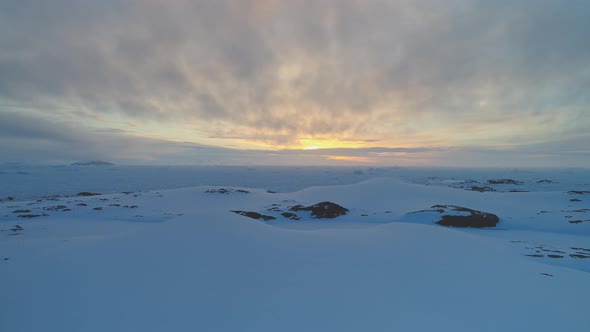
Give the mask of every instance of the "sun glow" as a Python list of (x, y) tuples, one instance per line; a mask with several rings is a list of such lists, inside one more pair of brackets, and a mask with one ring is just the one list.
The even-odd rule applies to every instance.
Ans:
[(298, 144), (295, 148), (306, 150), (331, 149), (340, 148), (355, 148), (366, 147), (366, 144), (362, 144), (358, 141), (344, 141), (336, 139), (312, 139), (304, 138), (298, 140)]
[(320, 147), (316, 146), (307, 146), (302, 149), (304, 150), (315, 150), (320, 149)]
[(326, 157), (328, 160), (345, 161), (355, 162), (362, 163), (374, 163), (377, 161), (373, 158), (356, 156), (328, 156)]

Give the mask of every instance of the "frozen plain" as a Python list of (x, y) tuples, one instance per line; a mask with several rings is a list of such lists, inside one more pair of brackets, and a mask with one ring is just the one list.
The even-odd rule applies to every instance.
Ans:
[[(0, 281), (4, 287), (0, 301), (0, 331), (466, 331), (589, 331), (587, 300), (590, 296), (590, 243), (590, 173), (586, 170), (487, 170), (375, 168), (243, 168), (221, 167), (186, 168), (130, 167), (41, 167), (5, 166), (0, 175)], [(442, 204), (455, 205), (496, 214), (501, 219), (496, 228), (455, 228), (436, 225), (436, 212), (411, 213)], [(308, 205), (330, 200), (350, 210), (346, 215), (323, 221), (302, 214), (300, 221), (283, 218), (279, 212), (297, 204)], [(230, 210), (252, 211), (276, 217), (269, 221), (249, 219)], [(489, 184), (488, 179), (514, 179), (522, 184)], [(473, 186), (487, 187), (496, 191), (465, 190)], [(81, 191), (101, 193), (95, 196), (74, 196)]]

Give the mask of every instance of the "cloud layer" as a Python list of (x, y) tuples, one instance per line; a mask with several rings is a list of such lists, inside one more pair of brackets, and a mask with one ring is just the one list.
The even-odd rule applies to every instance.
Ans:
[[(6, 130), (2, 136), (39, 142), (58, 141), (73, 143), (42, 124), (48, 121), (97, 130), (119, 130), (135, 140), (178, 141), (244, 148), (300, 148), (303, 140), (333, 140), (350, 147), (433, 148), (449, 151), (456, 148), (502, 149), (541, 145), (539, 155), (557, 153), (556, 149), (567, 149), (558, 142), (590, 142), (586, 133), (590, 123), (590, 45), (586, 40), (590, 25), (590, 4), (584, 0), (559, 1), (387, 0), (220, 0), (38, 1), (20, 0), (0, 3), (0, 113), (20, 114), (40, 123), (23, 127), (23, 131)], [(105, 149), (105, 155), (117, 149)]]

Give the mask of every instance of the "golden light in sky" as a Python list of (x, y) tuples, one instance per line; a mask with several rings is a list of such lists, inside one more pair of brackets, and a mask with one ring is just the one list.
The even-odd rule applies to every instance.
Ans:
[(377, 161), (373, 158), (368, 157), (348, 156), (328, 156), (326, 157), (330, 160), (345, 161), (357, 162), (362, 163), (374, 163)]
[(346, 148), (353, 148), (366, 147), (368, 144), (363, 144), (359, 142), (353, 141), (342, 141), (338, 139), (320, 139), (306, 138), (302, 138), (297, 140), (295, 144), (289, 147), (290, 148), (309, 150), (323, 149)]

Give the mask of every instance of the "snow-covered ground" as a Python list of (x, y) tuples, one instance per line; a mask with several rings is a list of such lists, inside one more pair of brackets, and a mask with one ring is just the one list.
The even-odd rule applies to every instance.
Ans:
[[(400, 178), (408, 182), (437, 186), (471, 187), (469, 186), (491, 187), (501, 191), (517, 190), (548, 191), (590, 190), (590, 171), (582, 169), (484, 169), (416, 168), (391, 167), (387, 168), (359, 167), (249, 167), (215, 166), (75, 166), (66, 165), (46, 166), (36, 166), (0, 164), (0, 197), (13, 196), (21, 200), (32, 199), (55, 195), (74, 195), (81, 191), (92, 191), (104, 193), (182, 188), (203, 185), (263, 188), (278, 192), (288, 192), (300, 190), (312, 186), (319, 186), (351, 184), (378, 177), (391, 177)], [(498, 185), (486, 184), (487, 179), (517, 178), (523, 185)]]
[[(317, 168), (196, 168), (60, 167), (30, 168), (3, 167), (0, 194), (0, 331), (557, 331), (590, 331), (587, 302), (590, 294), (590, 172), (582, 170), (496, 170)], [(436, 225), (442, 206), (458, 206), (498, 215), (500, 222), (493, 228), (459, 228)], [(315, 219), (309, 211), (296, 209), (328, 200), (349, 210), (334, 219)], [(253, 219), (232, 211), (256, 213), (267, 218)]]

